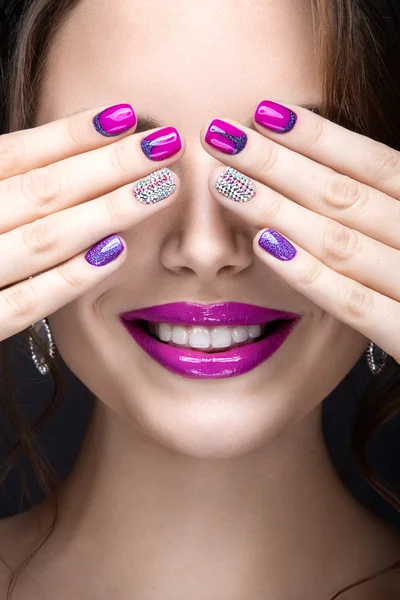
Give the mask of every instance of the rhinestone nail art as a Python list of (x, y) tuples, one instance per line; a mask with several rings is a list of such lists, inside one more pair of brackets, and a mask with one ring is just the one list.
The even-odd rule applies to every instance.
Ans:
[(246, 202), (252, 199), (256, 194), (256, 188), (254, 182), (246, 176), (235, 169), (231, 167), (227, 167), (216, 181), (215, 187), (221, 194), (237, 202)]
[(172, 195), (176, 189), (176, 183), (172, 171), (167, 168), (163, 168), (140, 180), (134, 185), (133, 192), (134, 195), (138, 201), (145, 204), (156, 203)]

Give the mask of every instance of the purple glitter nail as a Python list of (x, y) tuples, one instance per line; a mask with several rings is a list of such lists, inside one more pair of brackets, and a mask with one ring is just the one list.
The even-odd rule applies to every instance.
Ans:
[(121, 239), (116, 235), (112, 235), (104, 239), (94, 246), (86, 253), (85, 258), (90, 265), (97, 266), (105, 266), (117, 258), (124, 250), (124, 245)]
[(279, 259), (285, 261), (292, 260), (296, 256), (297, 252), (293, 245), (289, 241), (276, 231), (272, 229), (266, 229), (259, 238), (259, 246), (270, 254)]

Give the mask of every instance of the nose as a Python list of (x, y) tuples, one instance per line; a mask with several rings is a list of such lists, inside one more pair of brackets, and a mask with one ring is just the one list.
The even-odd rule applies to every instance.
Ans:
[(208, 181), (209, 175), (217, 164), (201, 147), (196, 155), (192, 153), (190, 163), (186, 162), (182, 168), (180, 196), (174, 204), (175, 215), (174, 224), (161, 250), (161, 261), (164, 267), (177, 274), (194, 276), (200, 281), (210, 283), (223, 276), (230, 277), (236, 275), (250, 266), (255, 257), (252, 247), (252, 241), (255, 234), (255, 229), (242, 221), (214, 199), (209, 190)]

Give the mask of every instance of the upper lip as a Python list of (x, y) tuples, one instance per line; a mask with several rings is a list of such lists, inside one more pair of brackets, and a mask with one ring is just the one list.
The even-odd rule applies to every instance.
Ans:
[(248, 326), (262, 324), (277, 320), (297, 319), (301, 317), (299, 314), (265, 307), (237, 302), (224, 302), (206, 305), (187, 302), (177, 302), (153, 306), (122, 313), (119, 317), (127, 321), (142, 320), (157, 323), (175, 323), (189, 326), (194, 325), (213, 326)]

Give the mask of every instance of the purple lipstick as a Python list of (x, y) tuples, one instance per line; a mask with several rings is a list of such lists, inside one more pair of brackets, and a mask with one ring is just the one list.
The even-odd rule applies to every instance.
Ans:
[[(232, 377), (247, 373), (265, 361), (279, 349), (301, 319), (301, 315), (264, 307), (234, 302), (227, 302), (210, 305), (181, 302), (144, 308), (119, 314), (121, 323), (136, 342), (146, 353), (162, 366), (174, 373), (185, 377), (209, 379)], [(198, 344), (205, 347), (189, 347)], [(161, 341), (158, 335), (167, 341)]]

